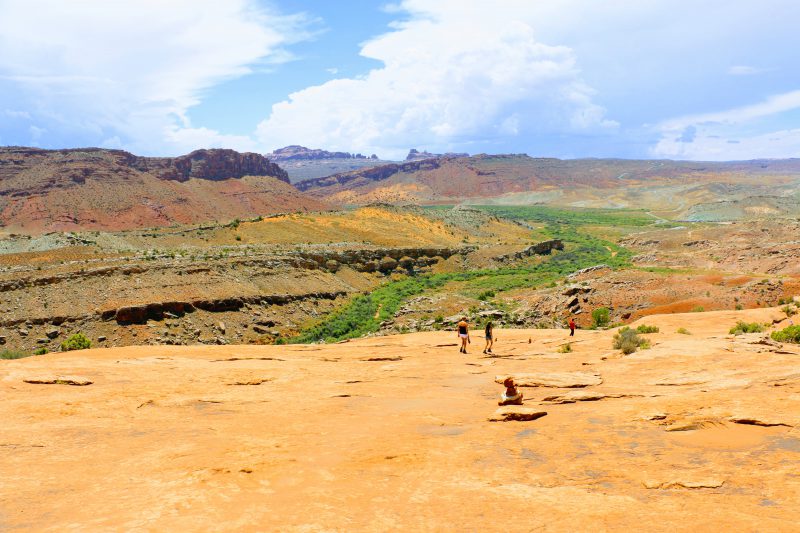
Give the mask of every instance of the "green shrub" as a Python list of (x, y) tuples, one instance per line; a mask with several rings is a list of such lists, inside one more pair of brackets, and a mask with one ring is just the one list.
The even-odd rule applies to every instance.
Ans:
[(702, 306), (696, 306), (690, 311), (695, 312), (702, 312), (704, 311), (704, 307)]
[(764, 325), (757, 323), (747, 323), (742, 321), (738, 321), (735, 326), (730, 329), (729, 332), (730, 334), (737, 335), (747, 333), (759, 333), (764, 331)]
[(236, 235), (235, 238), (236, 241), (241, 241), (242, 239), (243, 238), (239, 235)]
[(800, 343), (800, 325), (794, 325), (783, 329), (783, 330), (772, 332), (771, 337), (774, 340), (781, 342)]
[(643, 325), (639, 325), (636, 329), (637, 333), (643, 334), (654, 333), (658, 333), (660, 329), (656, 326), (652, 326), (641, 324)]
[(61, 350), (64, 351), (87, 349), (91, 347), (91, 342), (83, 333), (77, 333), (72, 335), (65, 341), (61, 343)]
[(786, 317), (791, 317), (797, 313), (797, 309), (792, 305), (787, 305), (782, 308), (782, 311), (788, 316)]
[(495, 296), (495, 291), (491, 290), (488, 290), (483, 292), (478, 295), (478, 300), (485, 301)]
[(0, 352), (0, 359), (9, 360), (14, 359), (18, 359), (23, 358), (28, 356), (28, 354), (13, 350), (9, 350), (7, 349)]
[(570, 353), (572, 352), (572, 348), (570, 343), (567, 343), (559, 348), (558, 352), (561, 353)]
[(48, 349), (44, 347), (40, 347), (33, 352), (33, 355), (43, 355), (48, 353)]
[(745, 307), (740, 303), (737, 303), (735, 306), (735, 310), (741, 310)]
[(612, 345), (616, 349), (620, 349), (625, 354), (630, 354), (635, 352), (639, 347), (644, 349), (650, 347), (649, 341), (639, 336), (636, 331), (628, 327), (622, 327), (614, 336)]
[(592, 326), (596, 328), (599, 327), (604, 327), (608, 325), (610, 320), (610, 313), (608, 309), (604, 307), (600, 307), (592, 311)]
[(685, 328), (682, 327), (677, 330), (677, 333), (687, 335), (692, 335), (690, 334), (692, 333)]

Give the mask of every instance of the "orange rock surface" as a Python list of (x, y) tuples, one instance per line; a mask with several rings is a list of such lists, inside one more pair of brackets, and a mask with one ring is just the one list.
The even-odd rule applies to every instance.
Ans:
[[(648, 335), (653, 347), (625, 356), (610, 347), (613, 331), (578, 331), (572, 340), (562, 330), (497, 330), (496, 356), (483, 356), (481, 339), (474, 338), (468, 355), (459, 354), (454, 332), (434, 332), (365, 339), (335, 345), (134, 347), (51, 354), (0, 363), (0, 531), (531, 531), (797, 531), (800, 512), (800, 346), (774, 343), (765, 334), (729, 335), (727, 330), (738, 320), (789, 324), (778, 308), (646, 317), (661, 332)], [(523, 413), (548, 412), (530, 421), (493, 421), (501, 388), (495, 376), (519, 374), (559, 375), (546, 386), (524, 387)], [(570, 376), (598, 375), (602, 382), (581, 387), (566, 382)], [(570, 341), (572, 353), (557, 351)], [(692, 335), (675, 333), (682, 326)]]

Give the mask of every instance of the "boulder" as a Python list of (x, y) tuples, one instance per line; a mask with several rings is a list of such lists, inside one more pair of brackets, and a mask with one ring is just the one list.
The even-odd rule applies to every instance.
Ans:
[(375, 272), (379, 269), (379, 265), (378, 261), (372, 260), (371, 260), (364, 263), (363, 264), (360, 270), (364, 272)]
[(51, 328), (46, 331), (46, 335), (48, 339), (54, 339), (59, 336), (60, 332), (61, 331), (57, 328)]
[(121, 324), (143, 324), (147, 322), (147, 306), (143, 305), (139, 305), (135, 306), (124, 306), (117, 309), (115, 315), (115, 320)]
[(415, 260), (412, 258), (408, 256), (404, 256), (398, 261), (398, 265), (402, 268), (409, 270), (414, 268), (415, 264)]
[(388, 256), (386, 256), (380, 260), (379, 265), (379, 271), (386, 273), (393, 271), (398, 265), (398, 261)]

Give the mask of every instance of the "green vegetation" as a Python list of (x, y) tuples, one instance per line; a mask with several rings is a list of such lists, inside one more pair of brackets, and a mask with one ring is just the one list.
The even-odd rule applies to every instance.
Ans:
[(572, 352), (572, 348), (570, 343), (567, 343), (559, 348), (558, 352), (561, 353), (570, 353)]
[(771, 338), (779, 342), (785, 342), (796, 343), (800, 344), (800, 325), (794, 325), (783, 329), (783, 330), (772, 332)]
[(643, 325), (639, 325), (636, 329), (637, 333), (644, 334), (654, 333), (658, 333), (660, 329), (656, 326), (652, 326), (641, 324)]
[(734, 327), (729, 330), (729, 334), (737, 335), (747, 333), (759, 333), (764, 331), (765, 329), (764, 325), (759, 323), (749, 323), (741, 321), (738, 321)]
[(29, 356), (29, 354), (13, 350), (6, 349), (0, 352), (0, 360), (8, 360), (24, 358)]
[(33, 352), (33, 355), (43, 355), (48, 353), (48, 349), (44, 347), (40, 347)]
[(536, 205), (532, 206), (474, 206), (482, 210), (499, 217), (515, 220), (522, 220), (550, 224), (573, 225), (623, 226), (630, 226), (637, 227), (653, 225), (655, 221), (645, 210), (621, 209), (575, 208)]
[(793, 305), (785, 305), (782, 309), (782, 311), (786, 314), (787, 318), (792, 316), (796, 314), (797, 310), (795, 306)]
[(636, 331), (626, 326), (620, 329), (614, 336), (612, 346), (616, 349), (620, 349), (625, 354), (630, 354), (635, 352), (639, 348), (646, 349), (650, 347), (649, 341), (639, 336)]
[(690, 310), (692, 311), (690, 312), (704, 312), (704, 310), (705, 310), (703, 306), (696, 306)]
[(496, 295), (495, 291), (491, 290), (487, 290), (478, 295), (477, 299), (483, 301), (484, 301), (488, 300)]
[[(578, 231), (578, 224), (599, 224), (621, 226), (640, 226), (653, 224), (653, 220), (644, 211), (590, 210), (573, 210), (540, 206), (518, 207), (488, 206), (480, 208), (492, 214), (514, 219), (544, 222), (546, 227), (536, 234), (549, 239), (562, 239), (566, 249), (540, 258), (532, 259), (530, 263), (520, 266), (406, 277), (402, 279), (389, 282), (366, 294), (356, 296), (347, 303), (317, 322), (304, 329), (288, 342), (332, 342), (361, 336), (378, 330), (381, 323), (393, 317), (404, 300), (424, 292), (442, 288), (445, 284), (455, 283), (457, 292), (465, 296), (485, 301), (503, 292), (520, 288), (541, 287), (554, 287), (566, 276), (580, 269), (604, 263), (614, 269), (630, 266), (631, 252), (609, 241)], [(605, 308), (605, 319), (601, 318), (600, 328), (609, 324), (609, 315)], [(428, 209), (443, 209), (441, 206)]]
[(676, 332), (680, 334), (689, 335), (692, 333), (685, 328), (681, 327)]
[(83, 333), (77, 333), (72, 335), (65, 341), (61, 343), (61, 350), (64, 351), (87, 349), (91, 347), (91, 342)]
[(610, 320), (610, 313), (608, 309), (603, 307), (592, 310), (592, 327), (595, 328), (601, 327), (605, 327), (609, 324)]

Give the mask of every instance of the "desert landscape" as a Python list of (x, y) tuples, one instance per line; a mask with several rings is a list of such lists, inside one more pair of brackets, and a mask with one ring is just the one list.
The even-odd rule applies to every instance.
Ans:
[[(453, 331), (385, 336), (330, 345), (135, 347), (80, 351), (3, 362), (0, 446), (0, 529), (6, 531), (121, 530), (312, 531), (335, 530), (497, 530), (499, 523), (513, 524), (512, 529), (551, 531), (645, 529), (652, 531), (699, 530), (796, 531), (800, 497), (797, 456), (800, 451), (800, 383), (798, 346), (772, 341), (767, 333), (788, 323), (780, 309), (654, 315), (633, 324), (659, 328), (647, 336), (653, 346), (626, 356), (612, 348), (612, 331), (580, 331), (572, 339), (564, 329), (498, 329), (494, 356), (480, 354), (481, 340), (474, 338), (468, 355), (458, 354)], [(524, 406), (496, 407), (503, 376), (514, 375), (525, 397)], [(765, 333), (728, 334), (738, 320), (769, 324)]]
[(125, 532), (800, 532), (800, 72), (796, 50), (800, 3), (783, 0), (713, 2), (548, 0), (345, 2), (257, 0), (143, 2), (0, 0), (0, 533)]

